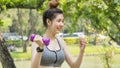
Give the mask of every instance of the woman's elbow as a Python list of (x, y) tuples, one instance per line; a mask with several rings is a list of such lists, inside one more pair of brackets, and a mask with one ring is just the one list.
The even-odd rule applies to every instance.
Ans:
[(69, 68), (80, 68), (80, 66), (78, 65), (73, 64), (69, 66), (71, 67)]

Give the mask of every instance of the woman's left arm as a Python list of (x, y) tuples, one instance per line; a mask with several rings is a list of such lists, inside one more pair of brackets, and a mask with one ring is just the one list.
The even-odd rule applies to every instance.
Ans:
[(76, 68), (80, 67), (83, 57), (86, 44), (85, 38), (80, 38), (80, 45), (79, 43), (80, 50), (79, 55), (76, 61), (75, 62), (75, 68)]
[(86, 45), (85, 40), (83, 37), (81, 40), (80, 38), (80, 43), (79, 48), (80, 46), (80, 51), (76, 61), (73, 60), (75, 59), (73, 59), (71, 54), (70, 53), (68, 48), (64, 40), (62, 38), (61, 41), (62, 45), (64, 50), (66, 62), (69, 64), (70, 68), (79, 68), (81, 64), (83, 58), (85, 47), (85, 43)]

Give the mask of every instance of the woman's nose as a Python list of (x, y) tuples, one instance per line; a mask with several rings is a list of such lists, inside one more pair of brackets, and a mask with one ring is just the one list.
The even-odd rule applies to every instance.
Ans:
[(61, 21), (60, 26), (64, 26), (64, 23), (62, 22)]

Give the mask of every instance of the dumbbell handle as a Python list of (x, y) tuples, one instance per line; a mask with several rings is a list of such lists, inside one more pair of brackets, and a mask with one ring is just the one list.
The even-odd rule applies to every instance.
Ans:
[[(49, 45), (50, 41), (50, 39), (48, 38), (42, 38), (43, 43), (47, 46)], [(30, 38), (31, 39), (29, 40), (33, 42), (35, 37), (35, 34), (31, 34)]]

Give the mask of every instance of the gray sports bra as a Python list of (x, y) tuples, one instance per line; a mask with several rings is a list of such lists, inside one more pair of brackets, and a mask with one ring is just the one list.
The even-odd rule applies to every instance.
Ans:
[(41, 60), (40, 65), (45, 66), (51, 66), (56, 67), (60, 67), (64, 61), (65, 57), (64, 54), (63, 49), (60, 44), (59, 40), (56, 38), (59, 45), (60, 49), (55, 51), (51, 50), (46, 46), (44, 46), (44, 51), (43, 51)]

